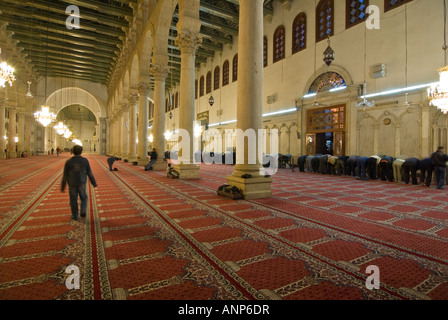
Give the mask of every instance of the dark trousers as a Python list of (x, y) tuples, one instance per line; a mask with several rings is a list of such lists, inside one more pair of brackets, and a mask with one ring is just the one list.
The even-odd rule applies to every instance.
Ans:
[(85, 216), (87, 209), (87, 199), (88, 199), (86, 191), (86, 184), (82, 184), (84, 185), (78, 186), (69, 187), (70, 205), (73, 219), (78, 219), (79, 210), (78, 207), (78, 195), (81, 201), (81, 216)]
[(437, 189), (443, 189), (445, 183), (446, 171), (446, 167), (443, 167), (437, 166), (434, 168), (436, 181), (437, 185)]
[(428, 187), (430, 187), (432, 179), (433, 171), (435, 170), (431, 167), (427, 167), (429, 168), (422, 168), (421, 171), (421, 183), (426, 183), (424, 184)]
[(152, 167), (156, 162), (156, 160), (151, 160), (149, 164), (146, 166), (145, 171), (148, 171), (152, 169)]
[(393, 170), (392, 164), (388, 162), (381, 162), (380, 165), (380, 176), (382, 181), (384, 181), (388, 180), (391, 182), (393, 182), (394, 181)]
[(401, 175), (403, 179), (403, 181), (407, 184), (409, 184), (411, 177), (413, 185), (417, 185), (418, 184), (417, 175), (417, 168), (414, 166), (402, 166), (401, 171)]
[(370, 179), (375, 180), (377, 179), (377, 167), (378, 169), (377, 163), (377, 159), (373, 158), (369, 158), (366, 163), (367, 168), (367, 172)]

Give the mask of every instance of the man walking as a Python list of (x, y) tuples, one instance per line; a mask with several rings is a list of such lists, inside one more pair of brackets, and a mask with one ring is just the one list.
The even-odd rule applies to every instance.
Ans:
[(446, 154), (441, 150), (445, 149), (442, 146), (438, 147), (437, 151), (432, 154), (431, 158), (433, 162), (436, 181), (437, 185), (437, 189), (442, 189), (444, 188), (446, 172), (446, 163), (448, 160), (448, 155)]
[(73, 152), (74, 156), (65, 163), (62, 181), (61, 192), (64, 192), (67, 182), (69, 186), (70, 203), (72, 215), (72, 220), (78, 221), (78, 194), (81, 201), (81, 217), (86, 217), (87, 205), (87, 196), (86, 189), (87, 177), (88, 177), (93, 186), (98, 187), (94, 177), (88, 160), (81, 156), (83, 149), (81, 146), (77, 145), (73, 147)]

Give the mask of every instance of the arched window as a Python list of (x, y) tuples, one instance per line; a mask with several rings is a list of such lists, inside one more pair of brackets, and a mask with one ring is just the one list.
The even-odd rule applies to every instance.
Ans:
[(413, 1), (411, 0), (385, 0), (385, 5), (384, 3), (385, 11), (386, 12), (390, 10), (394, 9), (404, 4)]
[(212, 89), (212, 73), (210, 71), (207, 73), (206, 80), (206, 94), (207, 94), (211, 93)]
[(347, 29), (360, 23), (366, 20), (367, 17), (366, 10), (369, 5), (369, 0), (346, 0), (346, 27)]
[(220, 67), (218, 66), (216, 66), (214, 72), (214, 90), (218, 90), (220, 87)]
[(274, 33), (273, 42), (273, 61), (274, 63), (279, 61), (285, 58), (285, 30), (284, 26), (278, 26)]
[(268, 64), (268, 41), (266, 36), (264, 36), (263, 41), (263, 60), (264, 66), (265, 68)]
[(226, 60), (223, 65), (223, 78), (222, 82), (223, 82), (222, 86), (225, 86), (229, 84), (229, 72), (230, 74), (229, 66), (229, 62), (230, 61)]
[(334, 0), (321, 0), (318, 5), (316, 9), (316, 42), (318, 42), (328, 38), (329, 37), (334, 35)]
[(306, 23), (307, 21), (306, 14), (302, 12), (302, 13), (298, 14), (293, 23), (292, 38), (293, 36), (292, 43), (292, 52), (293, 54), (301, 51), (305, 49), (306, 49)]
[(196, 78), (195, 83), (195, 99), (199, 98), (198, 97), (198, 81)]
[(238, 77), (238, 54), (236, 54), (233, 59), (233, 73), (232, 80), (233, 82), (237, 81)]
[(204, 84), (205, 86), (204, 76), (201, 76), (200, 81), (200, 97), (204, 96)]
[(179, 106), (179, 94), (180, 93), (176, 92), (175, 97), (175, 104), (174, 109), (177, 109)]

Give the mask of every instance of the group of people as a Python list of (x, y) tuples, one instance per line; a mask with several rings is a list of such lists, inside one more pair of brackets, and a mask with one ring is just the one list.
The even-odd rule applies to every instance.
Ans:
[(319, 154), (314, 156), (305, 155), (298, 158), (298, 165), (300, 172), (311, 172), (315, 173), (351, 176), (356, 177), (361, 180), (374, 180), (381, 179), (382, 181), (399, 182), (404, 182), (408, 185), (412, 180), (412, 184), (418, 185), (418, 171), (420, 171), (420, 182), (430, 188), (434, 174), (437, 187), (437, 189), (443, 189), (447, 178), (446, 172), (447, 170), (448, 154), (444, 153), (444, 149), (441, 145), (430, 157), (424, 159), (402, 156), (396, 158), (385, 155), (374, 155), (370, 157), (352, 156), (339, 156), (323, 155)]

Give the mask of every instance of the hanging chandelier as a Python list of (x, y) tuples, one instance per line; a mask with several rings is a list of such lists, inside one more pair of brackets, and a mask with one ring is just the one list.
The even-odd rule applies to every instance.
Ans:
[(64, 122), (59, 122), (54, 128), (59, 135), (63, 135), (65, 132), (67, 128), (63, 123)]
[(428, 96), (430, 100), (430, 105), (436, 107), (440, 110), (445, 114), (448, 114), (448, 65), (439, 69), (440, 78), (440, 82), (432, 87), (428, 88)]
[[(6, 62), (1, 62), (0, 65), (0, 87), (5, 87), (6, 83), (9, 83), (10, 86), (12, 86), (12, 84), (15, 80), (14, 71), (15, 71), (13, 67), (9, 66)], [(0, 49), (0, 55), (1, 53), (1, 47)]]
[(448, 114), (448, 74), (447, 55), (447, 51), (448, 47), (446, 39), (446, 31), (447, 15), (446, 0), (444, 0), (444, 44), (442, 48), (444, 51), (444, 58), (445, 62), (444, 66), (438, 70), (440, 78), (440, 82), (428, 88), (428, 97), (430, 101), (430, 105), (436, 107), (440, 110), (445, 114)]
[(373, 107), (375, 106), (375, 102), (373, 100), (371, 101), (367, 100), (367, 83), (365, 82), (362, 87), (363, 87), (363, 100), (360, 100), (362, 101), (356, 103), (355, 106), (358, 108), (363, 108), (364, 112), (366, 109), (367, 108)]
[(333, 49), (331, 48), (330, 37), (328, 37), (327, 43), (328, 41), (328, 46), (326, 50), (324, 51), (323, 56), (323, 61), (328, 65), (326, 66), (330, 66), (335, 59), (335, 53)]
[(47, 106), (42, 106), (42, 110), (35, 113), (34, 112), (34, 117), (36, 121), (40, 122), (44, 127), (47, 127), (48, 125), (56, 120), (56, 115), (48, 110), (51, 109)]

